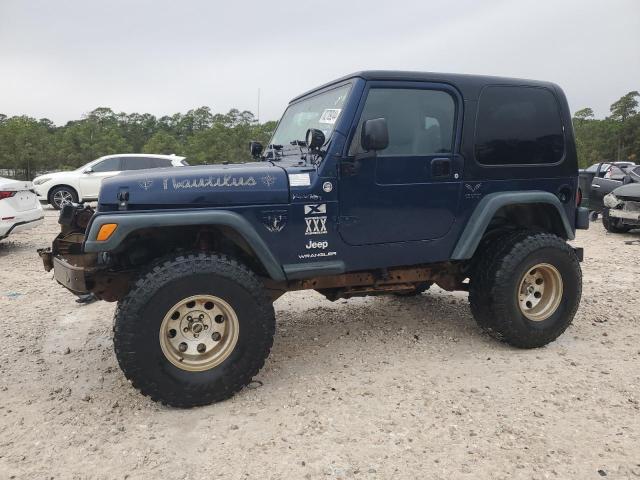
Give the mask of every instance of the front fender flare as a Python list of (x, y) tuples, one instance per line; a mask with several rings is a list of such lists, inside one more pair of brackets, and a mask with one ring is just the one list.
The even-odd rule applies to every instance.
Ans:
[(468, 221), (466, 227), (461, 235), (451, 256), (452, 260), (465, 260), (471, 258), (475, 252), (489, 224), (497, 211), (501, 208), (509, 205), (526, 204), (545, 204), (553, 206), (557, 211), (561, 219), (567, 239), (574, 239), (575, 235), (562, 204), (558, 198), (550, 192), (542, 191), (513, 191), (511, 192), (496, 192), (487, 195), (479, 202)]
[[(272, 279), (278, 281), (284, 281), (285, 277), (282, 268), (264, 241), (246, 219), (237, 213), (225, 210), (200, 210), (198, 211), (165, 212), (127, 213), (112, 213), (95, 215), (90, 223), (83, 248), (85, 253), (93, 253), (114, 251), (125, 239), (132, 232), (145, 228), (199, 225), (218, 225), (227, 226), (237, 231), (252, 248)], [(118, 225), (115, 231), (109, 239), (101, 242), (96, 239), (101, 226), (108, 223), (114, 223)]]

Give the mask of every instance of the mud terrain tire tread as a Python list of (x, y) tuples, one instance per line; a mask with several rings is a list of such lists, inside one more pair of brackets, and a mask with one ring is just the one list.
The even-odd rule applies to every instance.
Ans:
[[(275, 316), (272, 303), (258, 277), (248, 268), (230, 257), (220, 254), (192, 253), (161, 258), (139, 277), (130, 291), (118, 304), (115, 314), (114, 333), (114, 348), (118, 362), (125, 375), (136, 389), (153, 400), (173, 407), (187, 408), (209, 404), (227, 399), (247, 385), (263, 366), (272, 346), (275, 332)], [(175, 289), (190, 288), (186, 283), (202, 285), (202, 280), (220, 281), (227, 290), (231, 289), (251, 315), (239, 316), (240, 326), (240, 340), (229, 358), (217, 367), (204, 372), (187, 372), (173, 366), (164, 358), (159, 346), (158, 335), (163, 316), (152, 318), (144, 315), (147, 308), (155, 308), (149, 304), (161, 300), (163, 296)], [(235, 361), (231, 361), (239, 347), (241, 341), (243, 346)], [(151, 334), (143, 332), (151, 329)]]
[[(582, 276), (579, 262), (572, 248), (562, 239), (552, 234), (521, 231), (500, 238), (483, 252), (483, 256), (471, 278), (469, 298), (472, 312), (477, 323), (485, 332), (497, 339), (519, 348), (536, 348), (547, 344), (554, 340), (566, 330), (573, 320), (579, 304), (582, 288)], [(564, 289), (562, 302), (554, 314), (548, 319), (541, 322), (532, 322), (522, 315), (517, 305), (515, 295), (523, 263), (532, 261), (539, 262), (547, 261), (550, 255), (555, 255), (560, 264), (554, 264), (563, 274)]]
[(480, 257), (471, 274), (471, 281), (469, 291), (469, 296), (470, 308), (477, 324), (485, 331), (490, 328), (491, 312), (490, 303), (482, 300), (479, 296), (486, 294), (482, 288), (478, 288), (482, 285), (487, 285), (490, 280), (490, 276), (495, 269), (495, 264), (512, 246), (517, 241), (528, 236), (532, 233), (527, 230), (518, 229), (503, 233), (494, 238), (479, 251)]

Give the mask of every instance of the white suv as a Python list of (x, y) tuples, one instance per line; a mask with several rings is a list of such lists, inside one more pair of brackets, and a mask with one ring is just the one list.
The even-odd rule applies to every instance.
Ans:
[(121, 171), (168, 167), (177, 167), (189, 165), (183, 157), (172, 155), (138, 154), (118, 154), (101, 157), (73, 171), (69, 171), (50, 173), (37, 177), (32, 181), (40, 202), (51, 204), (54, 208), (59, 209), (66, 203), (71, 202), (97, 201), (102, 179), (119, 174)]

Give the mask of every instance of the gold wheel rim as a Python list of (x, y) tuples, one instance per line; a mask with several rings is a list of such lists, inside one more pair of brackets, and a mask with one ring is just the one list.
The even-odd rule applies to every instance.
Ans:
[(541, 263), (529, 268), (522, 278), (518, 290), (518, 304), (523, 315), (530, 320), (535, 321), (543, 321), (549, 318), (557, 309), (560, 304), (563, 293), (563, 284), (561, 275), (557, 268), (551, 264)]
[(234, 309), (226, 302), (220, 298), (209, 295), (196, 295), (184, 299), (174, 305), (167, 313), (162, 322), (159, 335), (161, 349), (167, 360), (180, 369), (193, 372), (209, 370), (219, 365), (231, 354), (237, 343), (239, 332), (239, 321)]

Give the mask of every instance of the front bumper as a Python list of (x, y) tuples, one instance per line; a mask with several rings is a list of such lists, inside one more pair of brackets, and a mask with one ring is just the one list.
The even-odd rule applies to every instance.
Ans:
[(640, 223), (640, 212), (636, 211), (631, 211), (616, 209), (609, 209), (609, 216), (625, 220), (629, 220), (634, 221)]
[(48, 199), (47, 197), (49, 188), (43, 184), (39, 185), (34, 185), (33, 188), (39, 201), (42, 203), (48, 203)]
[(54, 278), (62, 285), (71, 291), (77, 294), (81, 294), (88, 293), (85, 268), (81, 266), (76, 266), (72, 265), (62, 258), (53, 258)]
[(44, 268), (47, 272), (53, 270), (55, 280), (63, 286), (76, 294), (84, 294), (90, 292), (94, 284), (92, 280), (91, 271), (96, 259), (96, 255), (67, 255), (66, 257), (55, 255), (50, 248), (37, 250), (43, 262)]

